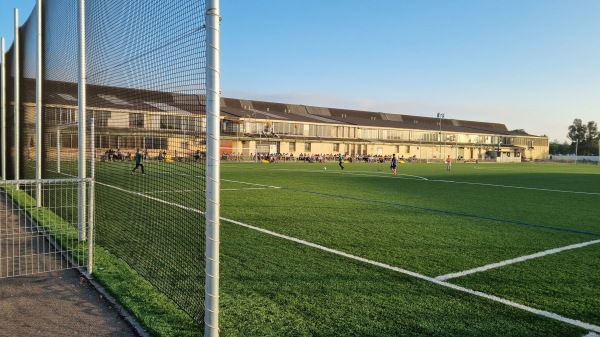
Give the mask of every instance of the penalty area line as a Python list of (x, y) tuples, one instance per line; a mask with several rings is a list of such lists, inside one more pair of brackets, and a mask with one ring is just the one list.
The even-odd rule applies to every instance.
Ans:
[(600, 239), (586, 242), (548, 250), (529, 255), (527, 255), (487, 265), (459, 272), (442, 275), (435, 278), (438, 280), (444, 281), (446, 280), (460, 277), (501, 267), (508, 265), (525, 261), (549, 255), (558, 253), (563, 251), (575, 249), (580, 248), (591, 245), (600, 243)]

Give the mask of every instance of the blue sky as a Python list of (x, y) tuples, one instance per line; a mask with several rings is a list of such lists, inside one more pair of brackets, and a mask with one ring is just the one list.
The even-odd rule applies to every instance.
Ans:
[[(600, 0), (387, 0), (365, 1), (353, 0), (221, 0), (221, 83), (223, 96), (300, 104), (429, 116), (442, 112), (448, 118), (505, 123), (509, 129), (523, 129), (532, 134), (549, 136), (551, 140), (566, 141), (567, 127), (576, 119), (600, 121)], [(34, 0), (0, 0), (0, 36), (7, 38), (7, 48), (12, 43), (13, 7), (19, 7), (22, 24), (32, 9)]]

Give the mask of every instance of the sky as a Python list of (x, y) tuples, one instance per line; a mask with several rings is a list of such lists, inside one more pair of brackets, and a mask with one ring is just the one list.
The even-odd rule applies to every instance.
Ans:
[[(220, 4), (221, 24), (221, 87), (223, 97), (435, 117), (440, 112), (445, 118), (502, 123), (510, 130), (523, 129), (532, 135), (547, 135), (551, 141), (567, 141), (568, 126), (576, 119), (600, 122), (600, 0), (417, 0), (221, 0)], [(0, 0), (0, 36), (6, 37), (6, 50), (12, 44), (14, 8), (19, 7), (21, 25), (34, 7), (35, 0)]]

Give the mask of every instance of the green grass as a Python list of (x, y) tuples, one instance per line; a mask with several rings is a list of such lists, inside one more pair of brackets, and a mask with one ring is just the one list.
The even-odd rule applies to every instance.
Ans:
[[(450, 173), (440, 164), (400, 164), (397, 177), (391, 176), (387, 164), (348, 164), (342, 172), (335, 163), (321, 164), (293, 163), (280, 164), (226, 163), (221, 166), (221, 217), (431, 277), (452, 273), (568, 245), (600, 239), (597, 205), (600, 200), (600, 167), (588, 165), (508, 164), (455, 164)], [(221, 336), (585, 336), (587, 330), (397, 272), (313, 248), (221, 220)], [(190, 229), (173, 225), (192, 221), (198, 214), (151, 200), (147, 196), (195, 209), (203, 209), (202, 191), (190, 192), (194, 164), (146, 164), (147, 176), (129, 175), (130, 163), (98, 163), (96, 180), (106, 186), (97, 188), (97, 216), (105, 220), (105, 228), (99, 228), (98, 244), (136, 268), (145, 278), (158, 270), (168, 270), (174, 288), (202, 297), (201, 281), (189, 283), (202, 269), (185, 267), (198, 262), (197, 251), (192, 254), (181, 248), (203, 244), (200, 231), (190, 236)], [(600, 243), (449, 280), (452, 283), (576, 320), (599, 326), (600, 285)], [(172, 303), (154, 314), (151, 310), (130, 309), (154, 335), (199, 335), (202, 329), (178, 318), (161, 320), (167, 311), (180, 318)], [(108, 279), (103, 282), (117, 298), (124, 298), (128, 308), (147, 307), (141, 299), (168, 304), (160, 295), (144, 295), (164, 286), (126, 286), (139, 277), (134, 274), (126, 282)], [(162, 246), (175, 249), (177, 264), (160, 258), (173, 253)]]

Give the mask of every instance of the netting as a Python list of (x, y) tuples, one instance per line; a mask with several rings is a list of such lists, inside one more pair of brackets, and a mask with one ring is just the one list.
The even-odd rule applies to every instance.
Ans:
[[(88, 0), (85, 7), (87, 84), (86, 89), (86, 177), (95, 176), (96, 243), (123, 260), (190, 315), (198, 324), (202, 324), (204, 281), (204, 237), (206, 124), (205, 107), (205, 57), (204, 1), (126, 1)], [(7, 162), (7, 179), (15, 178), (15, 152), (21, 162), (18, 171), (20, 178), (36, 178), (36, 152), (41, 151), (42, 178), (76, 178), (81, 164), (78, 159), (79, 92), (78, 81), (78, 10), (76, 0), (52, 0), (44, 3), (42, 14), (42, 56), (42, 127), (41, 146), (37, 146), (35, 118), (37, 73), (36, 54), (37, 8), (20, 29), (19, 88), (21, 100), (19, 106), (21, 126), (16, 131), (13, 122), (14, 68), (12, 47), (6, 52), (7, 85), (6, 96), (8, 157), (0, 159)], [(15, 146), (14, 135), (19, 130), (19, 146)]]
[[(2, 242), (0, 253), (0, 278), (28, 275), (77, 267), (86, 265), (88, 256), (86, 242), (79, 240), (77, 209), (77, 190), (80, 182), (75, 179), (53, 179), (44, 181), (36, 180), (0, 181), (0, 238)], [(36, 200), (32, 197), (39, 190), (43, 207), (38, 207)], [(83, 182), (88, 184), (89, 180)]]

